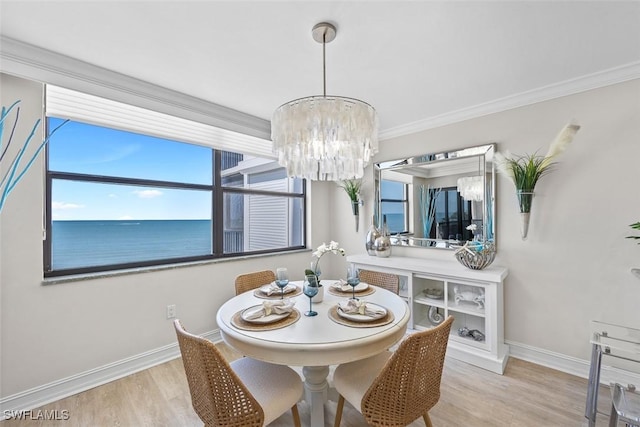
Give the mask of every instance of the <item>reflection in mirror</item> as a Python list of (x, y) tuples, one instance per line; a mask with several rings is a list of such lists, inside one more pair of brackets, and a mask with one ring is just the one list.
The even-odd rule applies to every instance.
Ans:
[(495, 182), (493, 160), (495, 144), (480, 146), (377, 163), (374, 166), (375, 196), (376, 200), (375, 213), (377, 223), (381, 226), (384, 217), (392, 237), (392, 245), (445, 248), (454, 248), (468, 240), (495, 241), (494, 206)]

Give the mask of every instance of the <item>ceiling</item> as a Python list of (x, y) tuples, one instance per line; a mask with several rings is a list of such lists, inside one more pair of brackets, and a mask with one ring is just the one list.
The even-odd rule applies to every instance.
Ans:
[(294, 98), (322, 94), (322, 47), (311, 38), (311, 27), (324, 20), (337, 26), (337, 39), (327, 46), (327, 93), (361, 99), (373, 105), (379, 112), (381, 131), (389, 133), (399, 128), (534, 91), (569, 83), (618, 67), (640, 63), (640, 2), (634, 1), (306, 1), (0, 1), (0, 31), (2, 35), (268, 120), (279, 105)]

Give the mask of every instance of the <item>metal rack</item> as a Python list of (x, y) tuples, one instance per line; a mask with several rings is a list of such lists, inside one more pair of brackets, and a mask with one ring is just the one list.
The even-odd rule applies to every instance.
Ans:
[[(640, 372), (640, 329), (633, 328), (596, 321), (592, 321), (592, 336), (591, 340), (592, 348), (585, 414), (589, 427), (595, 427), (596, 423), (598, 392), (598, 387), (600, 383), (600, 374), (603, 356), (625, 363), (625, 368), (633, 367), (633, 371)], [(634, 385), (629, 383), (626, 387), (619, 384), (612, 384), (612, 411), (610, 419), (610, 426), (616, 426), (618, 419), (618, 415), (623, 405), (627, 413), (640, 413), (640, 407), (636, 408), (640, 403), (640, 399), (629, 399), (630, 396), (637, 396)], [(628, 419), (623, 417), (619, 419), (625, 421), (629, 425), (633, 426)]]

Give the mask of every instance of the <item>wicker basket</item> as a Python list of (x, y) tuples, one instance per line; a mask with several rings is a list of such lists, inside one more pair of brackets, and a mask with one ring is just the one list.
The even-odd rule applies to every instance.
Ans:
[(466, 242), (468, 243), (458, 249), (455, 254), (456, 259), (463, 265), (468, 268), (476, 270), (480, 270), (489, 266), (494, 260), (496, 255), (495, 244), (492, 242), (486, 242), (482, 244), (482, 249), (478, 250), (476, 246), (471, 242)]

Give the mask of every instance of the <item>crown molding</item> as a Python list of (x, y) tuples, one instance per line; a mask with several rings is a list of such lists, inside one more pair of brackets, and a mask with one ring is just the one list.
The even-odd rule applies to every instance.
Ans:
[(523, 92), (473, 106), (457, 110), (388, 129), (380, 133), (379, 137), (381, 141), (459, 122), (553, 99), (639, 78), (640, 78), (640, 60), (617, 67)]
[[(0, 71), (28, 79), (51, 84), (157, 111), (263, 139), (270, 142), (270, 122), (254, 116), (137, 79), (4, 36), (0, 36)], [(378, 138), (382, 141), (503, 111), (582, 92), (634, 79), (640, 78), (640, 61), (613, 68), (501, 98), (488, 102), (438, 115), (388, 129), (381, 132)]]
[(20, 77), (54, 85), (164, 113), (266, 140), (270, 143), (270, 122), (254, 116), (156, 85), (106, 69), (57, 53), (0, 35), (0, 71)]

